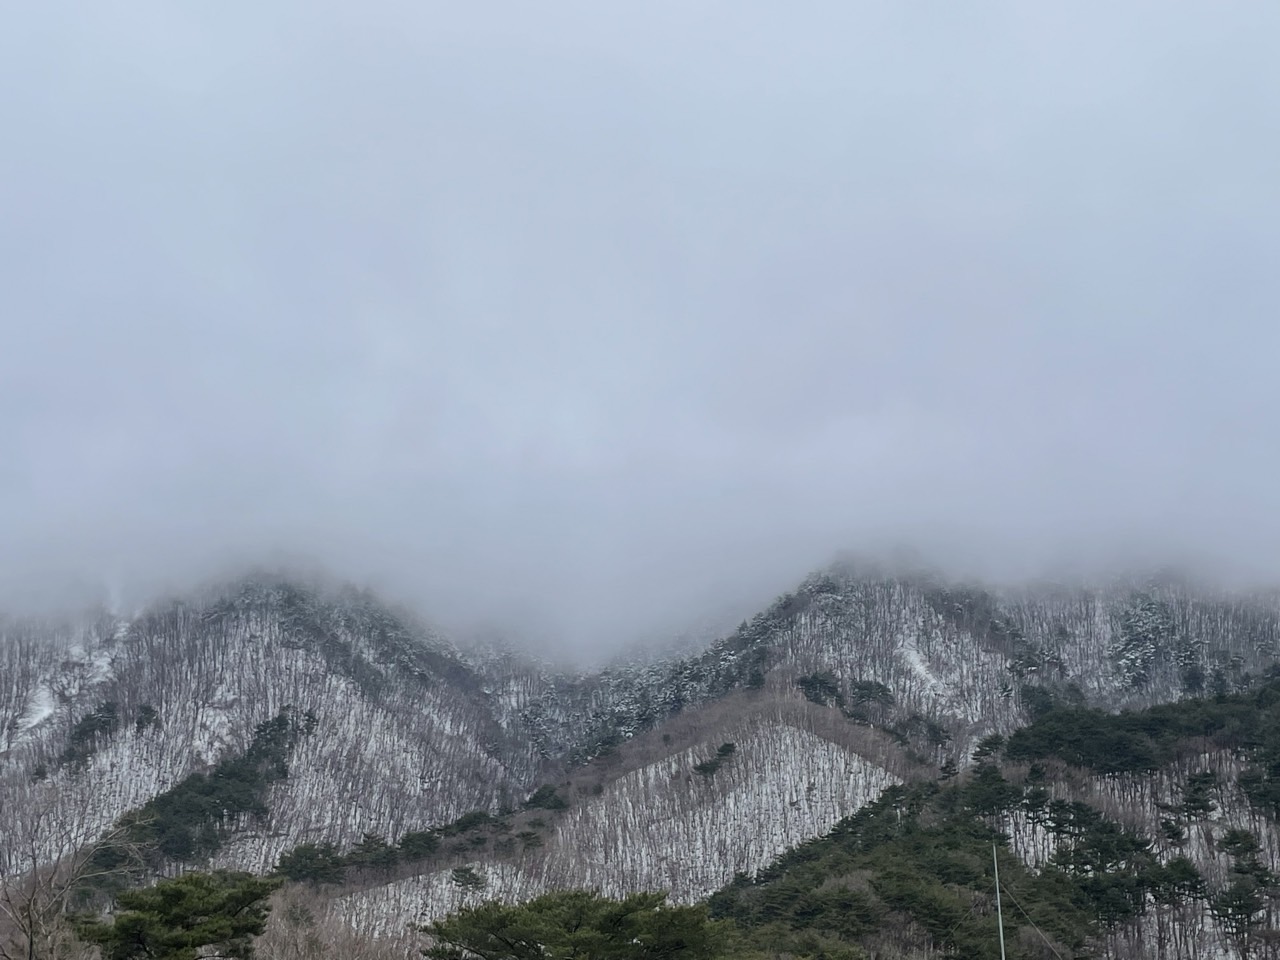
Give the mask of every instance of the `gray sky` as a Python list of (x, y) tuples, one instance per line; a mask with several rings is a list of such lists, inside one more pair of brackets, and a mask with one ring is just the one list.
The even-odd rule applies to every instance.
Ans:
[(24, 4), (7, 11), (0, 40), (0, 573), (10, 598), (74, 581), (177, 585), (226, 566), (288, 555), (387, 586), (448, 623), (514, 623), (584, 648), (695, 623), (783, 587), (838, 550), (903, 542), (958, 568), (1008, 575), (1120, 555), (1195, 556), (1280, 581), (1280, 316), (1279, 4), (973, 2), (338, 3)]

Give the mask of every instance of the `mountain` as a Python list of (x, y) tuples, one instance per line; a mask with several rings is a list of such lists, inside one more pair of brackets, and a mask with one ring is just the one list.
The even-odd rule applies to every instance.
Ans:
[[(663, 888), (687, 903), (761, 874), (798, 845), (848, 829), (849, 818), (882, 802), (887, 790), (970, 781), (1002, 743), (1024, 743), (1037, 722), (1083, 710), (1140, 710), (1171, 701), (1208, 702), (1254, 688), (1280, 649), (1280, 594), (1216, 591), (1169, 575), (1089, 585), (1033, 584), (999, 589), (848, 563), (821, 571), (703, 651), (577, 673), (503, 650), (462, 650), (408, 614), (354, 588), (256, 575), (127, 615), (102, 613), (60, 623), (7, 621), (0, 630), (0, 826), (6, 875), (21, 871), (24, 848), (51, 862), (68, 845), (88, 843), (122, 822), (153, 873), (204, 865), (268, 872), (284, 861), (303, 889), (315, 888), (325, 922), (400, 940), (405, 925), (486, 897), (523, 898), (561, 887), (590, 886), (612, 895)], [(1249, 767), (1239, 748), (1209, 739), (1161, 754), (1154, 768), (1112, 769), (1057, 745), (1036, 758), (1002, 755), (1001, 778), (1027, 792), (1032, 761), (1051, 799), (1090, 806), (1172, 858), (1164, 807), (1213, 777), (1215, 813), (1187, 854), (1219, 886), (1232, 868), (1217, 851), (1224, 816), (1259, 837), (1259, 868), (1280, 868), (1274, 817), (1258, 813), (1238, 781)], [(991, 829), (1032, 872), (1046, 867), (1068, 837), (1011, 802)], [(1235, 949), (1207, 906), (1196, 915), (1204, 950)], [(1137, 914), (1124, 930), (1143, 930)]]

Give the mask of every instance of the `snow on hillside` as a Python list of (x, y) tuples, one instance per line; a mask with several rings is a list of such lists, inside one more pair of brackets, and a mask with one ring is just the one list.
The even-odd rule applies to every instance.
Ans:
[[(486, 886), (469, 897), (513, 900), (533, 896), (552, 888), (581, 887), (616, 895), (645, 890), (669, 890), (674, 900), (688, 902), (713, 892), (739, 872), (752, 873), (801, 841), (822, 834), (896, 780), (889, 772), (846, 748), (802, 729), (778, 721), (748, 722), (718, 731), (735, 749), (709, 777), (695, 772), (695, 765), (715, 755), (722, 741), (707, 741), (631, 772), (605, 786), (603, 793), (569, 810), (559, 821), (546, 847), (512, 862), (472, 865), (486, 876)], [(341, 909), (352, 922), (382, 934), (400, 929), (407, 920), (438, 917), (465, 901), (446, 869), (349, 896)]]
[[(46, 793), (95, 797), (84, 828), (92, 834), (188, 775), (247, 748), (255, 727), (287, 707), (314, 713), (317, 729), (300, 742), (289, 765), (290, 776), (275, 786), (266, 823), (251, 823), (223, 853), (225, 865), (267, 870), (282, 851), (308, 838), (352, 844), (370, 827), (396, 832), (437, 824), (475, 807), (491, 807), (524, 793), (534, 768), (520, 750), (505, 750), (480, 694), (452, 681), (448, 671), (465, 669), (440, 653), (414, 661), (375, 644), (384, 623), (362, 632), (359, 613), (324, 607), (323, 599), (306, 598), (312, 609), (293, 609), (274, 598), (249, 597), (165, 606), (146, 613), (121, 631), (113, 625), (46, 654), (34, 639), (13, 673), (6, 675), (9, 749), (0, 763), (0, 823), (18, 831), (17, 811), (42, 803), (30, 781), (40, 766), (47, 772)], [(101, 713), (107, 720), (78, 747), (87, 755), (73, 763), (63, 757), (77, 723)], [(0, 645), (11, 659), (17, 646)]]
[[(300, 841), (330, 841), (345, 850), (368, 832), (388, 836), (447, 823), (466, 811), (518, 805), (535, 786), (587, 769), (630, 743), (647, 743), (644, 762), (601, 778), (601, 795), (577, 798), (539, 849), (481, 864), (493, 895), (516, 896), (564, 884), (593, 885), (609, 892), (662, 887), (687, 900), (762, 865), (791, 845), (821, 833), (901, 774), (898, 765), (965, 761), (978, 737), (1022, 724), (1034, 696), (1082, 696), (1107, 707), (1138, 706), (1212, 689), (1231, 690), (1273, 662), (1280, 645), (1280, 598), (1206, 591), (1168, 580), (1117, 582), (1101, 588), (1036, 586), (1001, 591), (845, 568), (819, 574), (701, 652), (577, 673), (532, 662), (508, 651), (465, 657), (437, 635), (361, 591), (254, 579), (136, 613), (128, 622), (103, 614), (58, 627), (0, 622), (0, 837), (21, 836), (36, 811), (63, 819), (85, 838), (191, 773), (246, 749), (256, 726), (287, 707), (314, 716), (314, 730), (293, 748), (286, 779), (271, 784), (267, 817), (239, 822), (215, 864), (264, 871)], [(354, 894), (343, 909), (381, 928), (449, 908), (457, 894), (445, 871)], [(667, 748), (655, 738), (738, 696), (757, 701), (753, 714)], [(1152, 827), (1167, 796), (1143, 793), (1140, 783), (1095, 784), (1098, 798)], [(1052, 855), (1049, 840), (1035, 823), (1014, 822), (1014, 847), (1033, 864)], [(692, 771), (724, 741), (736, 750), (710, 778)], [(1213, 868), (1212, 840), (1191, 838), (1196, 859)], [(1244, 807), (1223, 796), (1218, 808), (1244, 817)], [(1265, 854), (1274, 864), (1277, 841), (1266, 834)], [(76, 736), (76, 762), (65, 759)]]

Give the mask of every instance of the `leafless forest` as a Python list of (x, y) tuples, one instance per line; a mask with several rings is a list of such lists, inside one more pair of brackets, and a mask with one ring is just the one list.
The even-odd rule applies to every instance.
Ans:
[[(994, 590), (844, 566), (815, 576), (703, 652), (578, 674), (556, 670), (511, 651), (468, 652), (362, 591), (269, 578), (248, 579), (127, 615), (104, 612), (58, 623), (8, 621), (0, 645), (0, 878), (9, 894), (76, 870), (77, 851), (109, 837), (120, 817), (226, 756), (246, 751), (257, 725), (286, 709), (311, 716), (314, 727), (290, 750), (286, 775), (271, 784), (265, 813), (237, 818), (211, 864), (265, 873), (299, 843), (329, 843), (346, 852), (370, 835), (390, 840), (453, 822), (470, 811), (515, 812), (506, 829), (460, 838), (416, 862), (356, 871), (338, 888), (285, 890), (263, 943), (268, 957), (307, 957), (341, 938), (393, 956), (412, 947), (407, 927), (484, 898), (524, 898), (553, 888), (586, 886), (613, 894), (662, 888), (682, 902), (697, 899), (828, 829), (896, 782), (967, 766), (979, 739), (1015, 728), (1038, 690), (1116, 709), (1175, 700), (1211, 685), (1232, 690), (1274, 662), (1280, 630), (1278, 597), (1214, 592), (1174, 579)], [(1245, 827), (1262, 839), (1261, 861), (1280, 869), (1280, 834), (1234, 788), (1239, 760), (1209, 748), (1158, 777), (1091, 777), (1065, 771), (1054, 782), (1055, 797), (1086, 801), (1173, 853), (1160, 828), (1162, 808), (1177, 801), (1193, 776), (1215, 773), (1212, 804), (1182, 847), (1211, 882), (1224, 878), (1229, 862), (1215, 842), (1229, 826)], [(1169, 957), (1225, 957), (1233, 949), (1202, 904), (1191, 917), (1156, 910), (1100, 947), (1108, 957), (1147, 956), (1137, 944), (1159, 941)], [(1045, 862), (1058, 842), (1041, 826), (1016, 813), (1004, 825), (1019, 856), (1032, 866)], [(550, 811), (521, 808), (537, 787), (550, 787), (563, 802)], [(474, 882), (458, 884), (458, 868), (469, 868)]]

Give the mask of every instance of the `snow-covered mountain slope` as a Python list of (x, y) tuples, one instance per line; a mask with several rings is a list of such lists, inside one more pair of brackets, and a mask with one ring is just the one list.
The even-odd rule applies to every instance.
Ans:
[[(1248, 800), (1238, 783), (1247, 765), (1237, 752), (1208, 748), (1202, 753), (1182, 757), (1155, 773), (1081, 777), (1078, 771), (1062, 771), (1045, 781), (1047, 803), (1082, 804), (1142, 839), (1161, 864), (1185, 858), (1196, 868), (1207, 891), (1224, 891), (1236, 876), (1226, 840), (1231, 832), (1244, 831), (1258, 843), (1256, 862), (1272, 874), (1280, 876), (1280, 824)], [(1245, 957), (1206, 896), (1163, 902), (1139, 918), (1110, 931), (1099, 946), (1099, 955), (1229, 958)], [(1063, 837), (1050, 829), (1052, 813), (1033, 818), (1024, 810), (1014, 810), (998, 825), (1009, 837), (1011, 850), (1033, 867), (1045, 866), (1063, 847)], [(1263, 926), (1270, 926), (1274, 920), (1270, 910)]]
[[(74, 781), (94, 784), (96, 818), (102, 826), (221, 757), (246, 749), (256, 726), (288, 706), (315, 716), (315, 729), (294, 749), (288, 777), (275, 784), (266, 821), (244, 825), (252, 841), (234, 845), (244, 866), (269, 867), (281, 851), (312, 835), (343, 843), (373, 825), (392, 831), (425, 827), (474, 808), (496, 806), (514, 797), (540, 764), (530, 749), (509, 742), (493, 719), (481, 681), (443, 642), (424, 631), (414, 633), (363, 595), (347, 590), (328, 596), (280, 582), (242, 584), (233, 591), (152, 609), (127, 622), (100, 620), (76, 634), (76, 647), (52, 657), (42, 654), (9, 685), (16, 732), (0, 763), (6, 794), (37, 778), (56, 786)], [(29, 722), (37, 709), (45, 714), (37, 723)]]
[(664, 734), (644, 734), (613, 763), (592, 765), (579, 773), (584, 779), (566, 781), (565, 793), (577, 800), (555, 819), (546, 842), (502, 856), (456, 863), (476, 870), (486, 881), (474, 890), (461, 890), (452, 880), (452, 869), (443, 868), (350, 895), (340, 906), (341, 912), (360, 927), (391, 933), (408, 917), (433, 918), (482, 898), (524, 899), (552, 889), (586, 887), (617, 895), (647, 890), (668, 890), (675, 901), (690, 902), (714, 891), (740, 873), (752, 873), (797, 843), (820, 834), (910, 772), (889, 739), (854, 726), (799, 698), (736, 694), (707, 708), (692, 710)]
[[(481, 865), (490, 892), (513, 895), (565, 883), (590, 883), (613, 891), (665, 887), (684, 899), (705, 893), (739, 872), (757, 869), (786, 847), (822, 832), (889, 782), (966, 759), (980, 736), (1010, 730), (1045, 701), (1083, 699), (1109, 707), (1140, 706), (1210, 689), (1230, 689), (1274, 661), (1280, 639), (1280, 597), (1216, 592), (1173, 580), (1117, 582), (1095, 588), (1042, 585), (997, 591), (869, 569), (842, 567), (816, 574), (729, 635), (690, 655), (622, 664), (589, 674), (551, 668), (510, 652), (468, 653), (364, 591), (257, 577), (124, 616), (96, 615), (71, 624), (0, 624), (0, 833), (15, 837), (30, 829), (31, 811), (50, 811), (86, 839), (189, 776), (248, 749), (258, 725), (287, 709), (309, 720), (287, 758), (287, 775), (271, 780), (262, 814), (231, 817), (215, 863), (261, 871), (302, 842), (329, 842), (346, 851), (368, 833), (390, 838), (451, 822), (466, 811), (514, 809), (540, 784), (570, 782), (572, 801), (538, 840), (469, 857), (455, 853), (400, 867), (390, 887), (365, 877), (344, 910), (380, 926), (448, 906), (459, 893), (448, 871), (471, 860)], [(735, 750), (709, 777), (691, 770), (728, 742)]]

